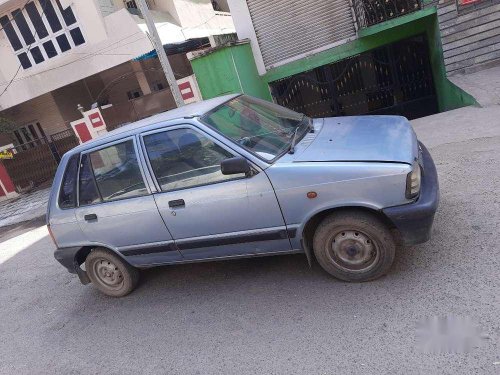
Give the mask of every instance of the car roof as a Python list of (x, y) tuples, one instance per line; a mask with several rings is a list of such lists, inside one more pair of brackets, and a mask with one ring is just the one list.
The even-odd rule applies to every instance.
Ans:
[(159, 123), (177, 119), (197, 117), (201, 116), (218, 106), (242, 94), (231, 94), (210, 99), (195, 103), (190, 104), (164, 112), (123, 126), (111, 131), (104, 135), (93, 140), (84, 143), (71, 150), (68, 154), (74, 154), (85, 150), (91, 148), (117, 140), (126, 136), (135, 134), (147, 126)]

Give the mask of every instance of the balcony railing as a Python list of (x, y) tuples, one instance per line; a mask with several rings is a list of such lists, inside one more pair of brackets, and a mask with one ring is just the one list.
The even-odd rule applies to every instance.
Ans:
[(354, 7), (359, 29), (364, 28), (389, 20), (423, 9), (421, 0), (354, 0)]
[[(127, 10), (133, 15), (134, 15), (138, 16), (142, 18), (142, 16), (135, 1), (136, 0), (123, 0), (124, 3)], [(156, 5), (154, 0), (146, 0), (146, 3), (149, 9), (154, 10), (156, 10), (155, 5)]]

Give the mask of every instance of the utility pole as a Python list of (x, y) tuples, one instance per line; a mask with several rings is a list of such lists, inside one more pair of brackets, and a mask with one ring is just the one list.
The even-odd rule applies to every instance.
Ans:
[(178, 108), (184, 105), (184, 103), (173, 72), (164, 49), (163, 46), (147, 4), (145, 0), (136, 0), (136, 3), (139, 8), (148, 28), (151, 40), (157, 52), (160, 62), (165, 74), (166, 78), (171, 90), (173, 97)]

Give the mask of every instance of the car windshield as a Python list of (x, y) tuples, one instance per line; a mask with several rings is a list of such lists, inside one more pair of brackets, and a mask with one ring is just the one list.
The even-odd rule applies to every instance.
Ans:
[(226, 136), (267, 161), (271, 161), (287, 150), (293, 149), (293, 142), (297, 143), (309, 128), (310, 124), (310, 119), (304, 115), (264, 100), (242, 95), (231, 100), (217, 107), (203, 116), (201, 120)]

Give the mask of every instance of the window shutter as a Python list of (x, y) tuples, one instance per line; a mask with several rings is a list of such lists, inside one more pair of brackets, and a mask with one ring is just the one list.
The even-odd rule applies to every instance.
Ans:
[(267, 69), (285, 60), (343, 40), (347, 38), (355, 36), (355, 27), (349, 0), (335, 0), (331, 1), (317, 0), (292, 1), (288, 0), (247, 0), (248, 6), (264, 62)]

